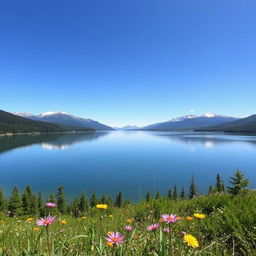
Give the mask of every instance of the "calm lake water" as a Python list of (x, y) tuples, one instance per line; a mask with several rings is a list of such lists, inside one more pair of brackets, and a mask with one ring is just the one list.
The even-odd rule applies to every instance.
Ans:
[(157, 132), (115, 131), (112, 132), (100, 132), (88, 134), (53, 135), (36, 135), (0, 137), (0, 170), (1, 174), (0, 185), (5, 193), (9, 194), (15, 184), (22, 190), (26, 185), (30, 184), (35, 192), (42, 191), (44, 195), (55, 192), (58, 185), (63, 185), (68, 198), (79, 195), (82, 191), (86, 192), (88, 197), (94, 188), (100, 196), (104, 192), (109, 195), (115, 195), (121, 189), (125, 198), (136, 200), (143, 198), (147, 191), (154, 193), (159, 189), (164, 195), (176, 183), (179, 191), (182, 185), (188, 190), (192, 174), (194, 175), (197, 187), (200, 193), (207, 193), (209, 185), (215, 184), (216, 173), (219, 172), (225, 181), (239, 168), (246, 173), (247, 177), (251, 179), (251, 188), (256, 188), (256, 136), (225, 135), (221, 134), (205, 133)]

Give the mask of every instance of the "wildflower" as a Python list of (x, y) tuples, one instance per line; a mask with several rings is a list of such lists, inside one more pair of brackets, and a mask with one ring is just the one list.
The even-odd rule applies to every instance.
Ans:
[(204, 219), (205, 217), (205, 215), (200, 213), (195, 213), (194, 216), (199, 219)]
[(192, 221), (193, 219), (193, 217), (189, 216), (185, 218), (187, 219), (185, 220)]
[(126, 227), (125, 225), (125, 230), (129, 232), (132, 231), (133, 228), (131, 226), (127, 225)]
[(107, 234), (112, 234), (114, 232), (112, 231), (108, 231)]
[(164, 228), (163, 231), (165, 233), (169, 233), (170, 232), (169, 228)]
[(174, 223), (179, 220), (179, 217), (173, 214), (169, 215), (170, 214), (166, 214), (162, 215), (162, 220), (165, 222), (171, 224), (169, 223)]
[(97, 203), (96, 208), (103, 210), (103, 209), (107, 209), (108, 207), (108, 205), (106, 204), (98, 204)]
[(67, 221), (65, 220), (61, 220), (60, 223), (65, 225), (66, 223), (67, 225)]
[(55, 217), (53, 217), (49, 215), (48, 217), (39, 219), (40, 220), (36, 220), (38, 221), (36, 222), (38, 226), (48, 226), (52, 224), (55, 220)]
[(185, 234), (183, 240), (184, 242), (188, 244), (188, 246), (190, 246), (194, 248), (198, 248), (199, 246), (199, 244), (196, 238), (193, 236), (189, 234)]
[(53, 208), (57, 206), (57, 204), (55, 203), (49, 202), (44, 205), (49, 208)]
[(128, 223), (132, 223), (134, 221), (131, 219), (126, 219), (127, 224)]
[(109, 218), (113, 218), (113, 215), (108, 215)]
[(84, 220), (87, 218), (84, 216), (83, 216), (79, 219)]
[(139, 239), (141, 237), (139, 235), (135, 234), (134, 237), (134, 239)]
[(39, 227), (35, 227), (34, 226), (33, 231), (39, 231), (41, 229)]
[(66, 230), (62, 229), (58, 232), (62, 233)]
[(153, 224), (147, 227), (148, 232), (149, 231), (153, 231), (157, 230), (160, 226), (160, 224)]
[(124, 242), (124, 236), (118, 232), (111, 232), (113, 233), (107, 235), (109, 236), (105, 239), (109, 242), (113, 244), (111, 245), (119, 245)]
[(27, 220), (25, 221), (30, 222), (34, 219), (30, 217), (31, 218), (27, 218)]
[(112, 244), (114, 243), (110, 242), (105, 243), (108, 245), (106, 246), (112, 247), (114, 245)]

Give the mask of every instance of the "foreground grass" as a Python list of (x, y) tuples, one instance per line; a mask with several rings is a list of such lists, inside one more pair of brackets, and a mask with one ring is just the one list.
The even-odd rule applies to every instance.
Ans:
[[(120, 208), (109, 208), (105, 210), (91, 209), (86, 216), (81, 216), (77, 218), (55, 214), (57, 220), (49, 227), (50, 239), (50, 252), (47, 246), (46, 237), (46, 227), (38, 228), (36, 224), (37, 216), (27, 216), (14, 218), (8, 217), (3, 214), (0, 217), (0, 255), (72, 255), (157, 255), (247, 255), (255, 255), (256, 243), (256, 192), (245, 192), (235, 197), (228, 194), (216, 194), (198, 197), (191, 200), (172, 201), (165, 198), (137, 204), (133, 204)], [(120, 231), (124, 236), (124, 243), (118, 246), (108, 246), (105, 239), (109, 231), (113, 232)], [(170, 225), (159, 222), (161, 215), (166, 213), (179, 215), (182, 219)], [(183, 241), (184, 232), (193, 235), (199, 242), (199, 248), (192, 248)], [(148, 231), (146, 227), (155, 223), (160, 223), (160, 228), (155, 231)], [(194, 212), (206, 214), (204, 219), (198, 219), (193, 216)], [(130, 225), (133, 229), (130, 233), (124, 229), (126, 225)], [(163, 232), (163, 228), (170, 228), (169, 234)], [(192, 216), (193, 220), (187, 220), (187, 216)]]

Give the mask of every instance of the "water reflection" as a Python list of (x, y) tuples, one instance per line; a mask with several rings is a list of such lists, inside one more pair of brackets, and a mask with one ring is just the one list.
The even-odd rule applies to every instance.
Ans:
[(18, 148), (26, 147), (38, 144), (43, 148), (47, 150), (63, 150), (69, 147), (74, 144), (79, 143), (86, 141), (88, 142), (99, 139), (99, 138), (108, 134), (108, 132), (95, 132), (91, 133), (84, 133), (62, 134), (40, 135), (24, 135), (4, 136), (0, 137), (0, 153), (2, 153)]

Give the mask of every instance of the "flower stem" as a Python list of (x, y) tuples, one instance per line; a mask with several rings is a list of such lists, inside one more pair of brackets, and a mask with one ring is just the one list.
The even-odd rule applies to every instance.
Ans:
[(49, 226), (47, 224), (46, 229), (47, 242), (48, 254), (50, 256), (51, 247), (50, 244), (49, 230)]

